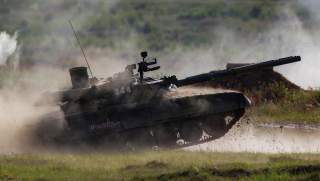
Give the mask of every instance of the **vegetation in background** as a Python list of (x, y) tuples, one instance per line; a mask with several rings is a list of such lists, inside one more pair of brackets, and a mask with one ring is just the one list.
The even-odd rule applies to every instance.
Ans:
[(155, 51), (172, 50), (177, 46), (190, 47), (196, 47), (210, 45), (220, 40), (216, 33), (222, 25), (225, 28), (236, 31), (239, 35), (248, 36), (255, 36), (269, 29), (269, 26), (286, 16), (281, 9), (285, 5), (291, 7), (303, 18), (308, 18), (308, 12), (294, 3), (288, 3), (284, 1), (226, 1), (222, 0), (210, 1), (206, 0), (197, 2), (188, 0), (184, 1), (179, 0), (173, 1), (159, 0), (161, 1), (148, 1), (140, 0), (136, 1), (128, 0), (121, 0), (108, 11), (102, 10), (90, 17), (84, 27), (87, 38), (86, 45), (111, 46), (115, 46), (120, 36), (125, 39), (133, 37), (137, 42), (138, 48), (143, 48)]
[(258, 117), (260, 122), (282, 122), (304, 124), (309, 124), (311, 123), (316, 124), (320, 123), (320, 90), (291, 90), (279, 83), (274, 83), (262, 91), (247, 93), (250, 95), (254, 94), (262, 97), (267, 96), (273, 97), (273, 100), (264, 101), (260, 102), (253, 107), (250, 111), (251, 116)]
[(71, 19), (81, 34), (82, 43), (86, 46), (116, 48), (124, 48), (130, 39), (138, 49), (147, 49), (155, 52), (162, 51), (170, 51), (177, 47), (191, 48), (207, 46), (213, 43), (219, 43), (220, 38), (216, 32), (222, 27), (237, 32), (239, 36), (248, 38), (257, 36), (267, 30), (275, 23), (288, 16), (284, 13), (283, 8), (287, 7), (306, 23), (306, 26), (311, 25), (309, 12), (295, 1), (273, 0), (240, 1), (234, 0), (217, 0), (213, 1), (205, 0), (201, 1), (181, 0), (170, 1), (166, 0), (153, 1), (141, 0), (117, 0), (113, 3), (101, 0), (92, 1), (62, 0), (51, 1), (47, 0), (25, 0), (21, 2), (16, 0), (0, 0), (0, 30), (12, 33), (18, 30), (20, 39), (24, 45), (22, 58), (28, 62), (43, 61), (44, 57), (38, 57), (39, 52), (52, 52), (52, 61), (57, 61), (56, 55), (67, 54), (74, 40), (67, 21)]

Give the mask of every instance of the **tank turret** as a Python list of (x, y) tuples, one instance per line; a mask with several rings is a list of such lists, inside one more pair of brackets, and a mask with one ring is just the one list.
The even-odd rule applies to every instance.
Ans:
[[(157, 80), (149, 77), (145, 77), (146, 72), (154, 71), (160, 69), (160, 66), (153, 66), (157, 64), (157, 59), (147, 60), (147, 52), (141, 52), (142, 61), (137, 64), (128, 65), (123, 72), (116, 73), (111, 77), (94, 84), (90, 85), (86, 67), (76, 67), (70, 69), (71, 80), (73, 89), (59, 92), (63, 101), (68, 100), (80, 99), (83, 96), (90, 92), (91, 96), (95, 96), (99, 97), (111, 92), (125, 93), (125, 90), (130, 90), (134, 87), (138, 87), (139, 89), (143, 89), (143, 87), (168, 88), (171, 84), (180, 87), (194, 84), (209, 81), (216, 78), (222, 78), (226, 76), (235, 75), (252, 71), (256, 71), (262, 69), (271, 68), (282, 65), (297, 62), (301, 60), (301, 56), (293, 56), (257, 63), (239, 65), (222, 70), (218, 70), (188, 77), (178, 80), (176, 76), (165, 76)], [(136, 70), (137, 74), (134, 73)]]

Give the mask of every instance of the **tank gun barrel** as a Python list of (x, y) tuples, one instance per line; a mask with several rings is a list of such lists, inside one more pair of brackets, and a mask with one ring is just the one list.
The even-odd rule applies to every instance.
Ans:
[(238, 67), (223, 70), (213, 71), (206, 73), (193, 76), (185, 78), (186, 79), (177, 80), (176, 85), (178, 86), (182, 86), (203, 82), (208, 81), (214, 78), (218, 78), (223, 77), (230, 75), (235, 75), (248, 72), (262, 69), (272, 67), (288, 64), (300, 61), (302, 57), (298, 56), (289, 56), (291, 57), (287, 57), (274, 60), (264, 61), (266, 62), (255, 63)]

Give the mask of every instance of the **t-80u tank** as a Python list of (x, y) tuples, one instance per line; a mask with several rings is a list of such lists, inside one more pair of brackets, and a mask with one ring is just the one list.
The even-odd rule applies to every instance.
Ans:
[(51, 94), (58, 98), (67, 124), (65, 139), (78, 139), (96, 142), (102, 140), (112, 145), (125, 144), (140, 146), (181, 147), (203, 143), (224, 136), (241, 118), (251, 101), (240, 92), (224, 90), (194, 89), (190, 85), (241, 73), (300, 61), (300, 56), (290, 57), (221, 70), (191, 76), (180, 80), (173, 76), (165, 76), (159, 80), (144, 76), (146, 72), (158, 70), (161, 66), (156, 66), (158, 60), (147, 58), (147, 52), (141, 52), (142, 61), (137, 64), (128, 65), (123, 72), (118, 73), (111, 77), (104, 79), (89, 78), (86, 67), (77, 67), (69, 69), (73, 88)]

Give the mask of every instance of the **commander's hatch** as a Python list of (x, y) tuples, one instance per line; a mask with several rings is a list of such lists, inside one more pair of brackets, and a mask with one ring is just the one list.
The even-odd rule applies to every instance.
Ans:
[(138, 63), (138, 67), (139, 79), (140, 83), (147, 82), (151, 82), (156, 81), (155, 79), (148, 77), (144, 77), (144, 73), (147, 72), (154, 71), (160, 69), (160, 66), (157, 66), (157, 59), (155, 58), (147, 58), (148, 54), (145, 50), (144, 52), (141, 52), (142, 61)]

